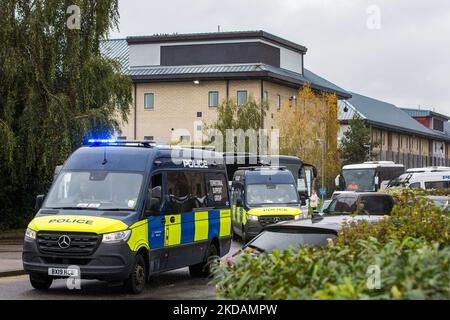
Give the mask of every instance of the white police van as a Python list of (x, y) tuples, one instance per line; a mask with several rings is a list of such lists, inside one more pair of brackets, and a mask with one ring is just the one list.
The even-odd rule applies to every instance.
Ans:
[(414, 175), (409, 179), (408, 184), (409, 188), (420, 189), (450, 189), (450, 171), (445, 171), (441, 172), (431, 172), (419, 173)]

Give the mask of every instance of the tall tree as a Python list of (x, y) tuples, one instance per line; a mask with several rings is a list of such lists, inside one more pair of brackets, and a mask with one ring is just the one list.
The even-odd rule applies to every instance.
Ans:
[(306, 162), (314, 165), (318, 170), (319, 177), (322, 177), (322, 156), (324, 160), (323, 166), (325, 179), (325, 186), (332, 187), (334, 177), (338, 174), (340, 167), (337, 145), (337, 136), (339, 128), (339, 123), (337, 117), (337, 98), (335, 94), (321, 93), (315, 92), (307, 84), (301, 88), (298, 95), (297, 102), (294, 106), (291, 103), (282, 105), (279, 121), (280, 133), (280, 149), (283, 154), (297, 156), (301, 158)]
[[(262, 130), (264, 118), (268, 109), (268, 104), (265, 102), (259, 103), (251, 96), (246, 103), (240, 106), (237, 105), (235, 101), (231, 99), (225, 100), (220, 104), (217, 110), (217, 120), (213, 123), (206, 126), (206, 129), (215, 129), (220, 132), (223, 138), (223, 151), (229, 151), (226, 146), (227, 140), (227, 130), (232, 130), (236, 133), (236, 130), (241, 130), (245, 133), (252, 129), (258, 135), (260, 128)], [(235, 151), (240, 151), (242, 150), (237, 150), (239, 137), (234, 137), (232, 145)], [(249, 150), (249, 140), (247, 136), (245, 143), (245, 148), (248, 153)], [(258, 145), (259, 148), (259, 140), (256, 140)], [(251, 137), (257, 139), (259, 137)]]
[(375, 142), (371, 145), (370, 130), (366, 125), (364, 121), (359, 115), (355, 115), (353, 119), (350, 121), (350, 125), (348, 130), (344, 134), (340, 147), (340, 154), (344, 165), (349, 164), (362, 163), (371, 160), (374, 154), (372, 148), (377, 146), (377, 143)]
[[(85, 136), (106, 136), (119, 128), (119, 120), (126, 120), (131, 102), (131, 80), (119, 73), (120, 67), (115, 61), (104, 59), (100, 53), (100, 42), (108, 36), (110, 29), (118, 27), (118, 0), (1, 0), (0, 5), (0, 86), (0, 173), (0, 201), (2, 209), (0, 213), (0, 226), (9, 227), (22, 226), (32, 212), (33, 199), (37, 192), (45, 192), (51, 180), (55, 166), (62, 163), (72, 151), (81, 145)], [(72, 28), (70, 19), (80, 20), (80, 28)], [(77, 10), (67, 13), (70, 8), (79, 9), (80, 17), (76, 16)]]

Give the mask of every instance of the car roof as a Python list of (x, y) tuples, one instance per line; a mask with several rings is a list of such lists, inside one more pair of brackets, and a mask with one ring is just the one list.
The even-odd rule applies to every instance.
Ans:
[(345, 192), (347, 193), (338, 194), (334, 199), (348, 197), (352, 197), (356, 198), (360, 196), (369, 196), (376, 197), (385, 196), (392, 197), (390, 194), (378, 192)]

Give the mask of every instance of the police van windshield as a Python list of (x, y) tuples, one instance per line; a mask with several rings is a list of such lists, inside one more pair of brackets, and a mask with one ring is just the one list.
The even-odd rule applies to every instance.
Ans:
[(143, 180), (143, 175), (139, 173), (132, 173), (96, 171), (92, 172), (65, 172), (61, 173), (51, 190), (44, 205), (44, 208), (59, 209), (98, 210), (134, 210), (136, 207)]
[(247, 188), (246, 200), (248, 205), (280, 204), (295, 204), (299, 202), (298, 197), (298, 193), (296, 188), (294, 184), (249, 184)]

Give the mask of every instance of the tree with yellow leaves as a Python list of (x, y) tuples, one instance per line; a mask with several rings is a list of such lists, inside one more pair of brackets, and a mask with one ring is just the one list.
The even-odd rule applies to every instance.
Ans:
[(322, 143), (324, 150), (324, 159), (323, 168), (326, 187), (331, 190), (334, 184), (334, 179), (340, 170), (340, 164), (338, 152), (337, 141), (339, 126), (339, 122), (337, 116), (337, 99), (336, 95), (322, 92), (319, 93), (312, 90), (310, 86), (304, 85), (299, 92), (296, 104), (286, 104), (281, 106), (281, 111), (279, 120), (280, 136), (280, 150), (282, 154), (297, 156), (301, 158), (307, 163), (313, 164), (318, 170), (318, 177), (322, 177)]

